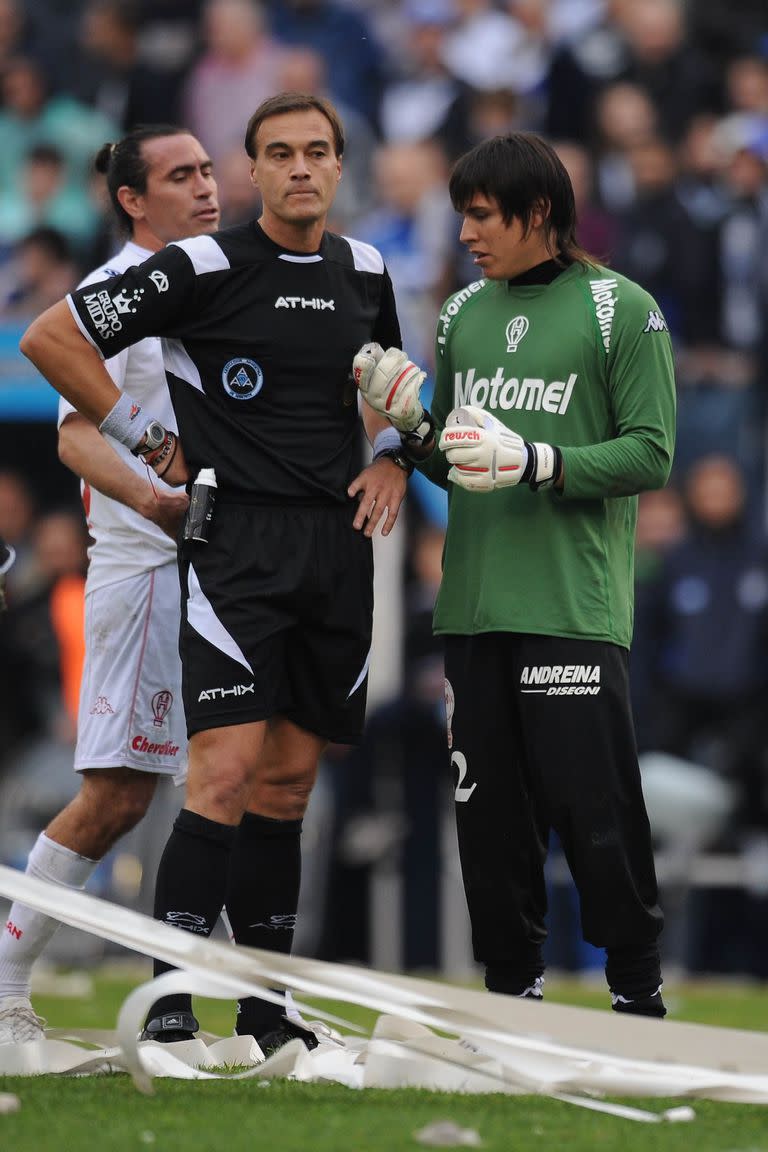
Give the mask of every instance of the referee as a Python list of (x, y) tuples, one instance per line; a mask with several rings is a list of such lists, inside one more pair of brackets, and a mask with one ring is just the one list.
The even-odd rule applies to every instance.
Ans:
[[(183, 696), (189, 739), (187, 798), (164, 851), (156, 882), (155, 917), (207, 937), (225, 902), (237, 944), (286, 952), (291, 948), (299, 891), (301, 825), (320, 755), (328, 742), (356, 743), (362, 734), (372, 622), (372, 533), (391, 531), (404, 494), (409, 467), (399, 451), (399, 438), (385, 419), (363, 405), (363, 420), (374, 449), (373, 463), (355, 476), (359, 405), (349, 366), (359, 345), (371, 341), (400, 346), (400, 333), (390, 278), (377, 249), (326, 230), (326, 220), (342, 173), (343, 129), (334, 107), (321, 98), (284, 92), (261, 103), (246, 127), (245, 146), (263, 206), (259, 219), (217, 233), (180, 241), (114, 278), (75, 292), (31, 324), (20, 348), (72, 405), (138, 454), (169, 483), (189, 485), (202, 469), (213, 470), (217, 487), (206, 539), (184, 541), (180, 555)], [(161, 335), (165, 367), (179, 431), (178, 439), (124, 392), (119, 395), (101, 360), (148, 335)], [(239, 1003), (237, 1032), (255, 1037), (266, 1052), (298, 1034), (312, 1047), (314, 1035), (285, 1019), (281, 1009), (254, 997)], [(189, 997), (173, 997), (155, 1004), (143, 1035), (163, 1042), (187, 1039), (198, 1029)]]

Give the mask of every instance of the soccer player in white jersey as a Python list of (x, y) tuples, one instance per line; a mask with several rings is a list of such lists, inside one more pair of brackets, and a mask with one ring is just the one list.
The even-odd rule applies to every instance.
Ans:
[[(181, 670), (178, 652), (179, 594), (175, 538), (188, 503), (183, 489), (170, 487), (118, 441), (106, 436), (62, 399), (59, 412), (59, 451), (62, 461), (82, 478), (84, 502), (92, 541), (86, 589), (86, 656), (81, 689), (75, 768), (81, 775), (80, 791), (43, 831), (30, 852), (26, 873), (72, 889), (81, 889), (101, 858), (146, 814), (160, 775), (184, 776), (187, 762), (186, 729), (181, 699)], [(105, 174), (112, 204), (127, 241), (121, 251), (83, 280), (86, 286), (140, 263), (170, 241), (213, 232), (219, 224), (217, 190), (210, 160), (200, 143), (188, 131), (168, 124), (138, 128), (117, 143), (104, 145), (95, 159), (96, 169)], [(51, 918), (14, 902), (0, 938), (0, 1044), (42, 1039), (44, 1029), (29, 1000), (32, 967), (59, 925)], [(173, 429), (176, 425), (166, 383), (159, 339), (147, 338), (105, 361), (112, 379)]]

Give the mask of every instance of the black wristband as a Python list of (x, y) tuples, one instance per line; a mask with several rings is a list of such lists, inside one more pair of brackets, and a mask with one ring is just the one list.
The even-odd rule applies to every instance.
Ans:
[(428, 410), (424, 408), (422, 419), (417, 428), (409, 432), (401, 432), (400, 435), (403, 452), (407, 459), (414, 464), (420, 463), (427, 459), (432, 453), (436, 444), (434, 419)]
[(527, 462), (521, 478), (521, 483), (528, 483), (532, 491), (536, 491), (554, 486), (561, 475), (562, 467), (562, 453), (558, 446), (541, 443), (524, 442), (527, 450)]

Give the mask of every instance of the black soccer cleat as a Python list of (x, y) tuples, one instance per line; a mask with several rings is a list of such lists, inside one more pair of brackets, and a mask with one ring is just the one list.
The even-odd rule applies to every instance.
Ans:
[(152, 1040), (162, 1043), (172, 1043), (194, 1039), (196, 1034), (200, 1027), (199, 1022), (191, 1012), (181, 1012), (179, 1013), (169, 1013), (153, 1018), (148, 1021), (139, 1037), (139, 1041)]
[(266, 1059), (273, 1055), (293, 1039), (301, 1039), (308, 1050), (312, 1051), (318, 1047), (318, 1040), (314, 1032), (293, 1021), (287, 1017), (283, 1017), (279, 1026), (260, 1037), (256, 1038), (259, 1045)]
[(612, 994), (612, 1006), (613, 1010), (620, 1013), (637, 1015), (655, 1018), (663, 1018), (667, 1011), (659, 989), (654, 994), (633, 1000), (627, 999), (616, 994)]

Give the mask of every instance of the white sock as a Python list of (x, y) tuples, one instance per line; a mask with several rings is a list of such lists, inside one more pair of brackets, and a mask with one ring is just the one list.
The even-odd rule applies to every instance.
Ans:
[[(32, 968), (59, 926), (59, 921), (14, 901), (0, 937), (0, 999), (7, 997), (29, 997)], [(30, 852), (25, 873), (61, 886), (82, 890), (98, 862), (84, 857), (57, 843), (41, 833)]]

